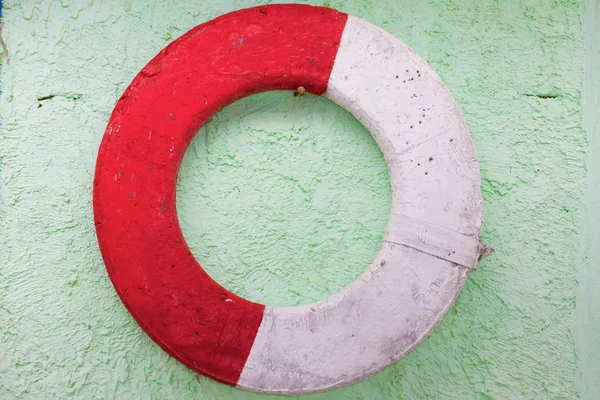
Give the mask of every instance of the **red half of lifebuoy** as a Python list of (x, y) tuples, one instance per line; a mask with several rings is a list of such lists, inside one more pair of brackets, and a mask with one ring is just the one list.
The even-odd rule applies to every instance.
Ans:
[[(121, 300), (145, 332), (163, 349), (189, 367), (220, 382), (262, 392), (294, 394), (324, 390), (347, 385), (371, 375), (407, 354), (433, 330), (453, 303), (470, 271), (477, 266), (480, 256), (481, 200), (478, 165), (472, 141), (455, 102), (434, 72), (401, 41), (365, 21), (328, 8), (299, 5), (273, 5), (237, 11), (198, 26), (167, 46), (135, 78), (114, 107), (99, 151), (94, 186), (94, 209), (97, 234), (106, 268)], [(328, 97), (355, 115), (372, 133), (388, 163), (393, 192), (392, 213), (382, 248), (371, 266), (355, 283), (328, 299), (301, 307), (266, 307), (235, 296), (209, 277), (192, 255), (181, 233), (176, 211), (176, 176), (186, 148), (201, 126), (221, 108), (245, 96), (268, 90), (293, 90), (301, 86), (311, 93)]]

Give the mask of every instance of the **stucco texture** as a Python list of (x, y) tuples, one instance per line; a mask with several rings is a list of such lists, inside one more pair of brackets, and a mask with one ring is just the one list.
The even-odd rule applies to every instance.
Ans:
[[(406, 0), (310, 2), (328, 6), (365, 18), (399, 37), (430, 63), (451, 90), (467, 121), (479, 155), (484, 201), (484, 241), (496, 249), (470, 277), (454, 308), (435, 332), (410, 355), (379, 374), (354, 386), (305, 397), (309, 399), (548, 399), (589, 397), (593, 386), (580, 384), (585, 377), (580, 361), (587, 335), (575, 335), (579, 263), (592, 246), (581, 249), (580, 227), (591, 214), (583, 214), (584, 193), (589, 182), (586, 165), (588, 138), (583, 119), (584, 46), (583, 5), (580, 1)], [(160, 49), (192, 27), (228, 11), (258, 4), (252, 1), (102, 1), (70, 0), (56, 1), (4, 1), (2, 38), (7, 50), (1, 70), (0, 130), (0, 399), (111, 398), (275, 399), (221, 385), (192, 372), (163, 352), (141, 330), (122, 305), (109, 280), (98, 249), (93, 222), (91, 189), (98, 147), (113, 106), (133, 77)], [(186, 154), (179, 177), (178, 210), (183, 230), (193, 253), (212, 277), (237, 294), (271, 305), (307, 304), (341, 290), (364, 270), (380, 247), (390, 208), (390, 187), (385, 162), (368, 132), (353, 117), (328, 100), (309, 95), (294, 98), (291, 91), (255, 95), (227, 107), (202, 128)]]

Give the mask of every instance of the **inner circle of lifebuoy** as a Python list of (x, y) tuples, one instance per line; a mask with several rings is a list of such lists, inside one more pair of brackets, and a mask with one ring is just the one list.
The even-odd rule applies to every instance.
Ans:
[[(144, 331), (164, 350), (194, 370), (222, 382), (254, 391), (291, 394), (307, 393), (347, 385), (370, 376), (410, 352), (435, 328), (453, 303), (469, 273), (479, 262), (482, 213), (478, 163), (470, 135), (452, 96), (428, 65), (398, 39), (361, 19), (327, 8), (298, 5), (275, 5), (236, 11), (194, 28), (164, 49), (136, 76), (114, 108), (99, 151), (94, 186), (94, 209), (97, 234), (106, 268), (120, 298)], [(383, 245), (377, 257), (357, 281), (334, 296), (313, 304), (296, 307), (266, 307), (233, 295), (208, 276), (192, 255), (180, 231), (175, 205), (176, 176), (185, 150), (200, 127), (221, 108), (245, 96), (267, 90), (296, 89), (301, 86), (311, 93), (326, 96), (351, 112), (372, 133), (387, 161), (392, 189), (392, 211)]]

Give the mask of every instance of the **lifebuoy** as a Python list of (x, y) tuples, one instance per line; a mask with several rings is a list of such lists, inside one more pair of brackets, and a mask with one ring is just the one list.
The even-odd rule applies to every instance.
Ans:
[[(482, 202), (478, 164), (472, 140), (459, 110), (447, 89), (426, 63), (398, 39), (364, 20), (327, 8), (298, 5), (272, 5), (233, 12), (196, 27), (163, 49), (135, 78), (115, 106), (99, 150), (94, 187), (94, 211), (98, 239), (106, 267), (121, 300), (145, 332), (168, 353), (196, 371), (230, 385), (260, 392), (298, 394), (325, 390), (354, 383), (381, 370), (410, 352), (433, 330), (453, 304), (471, 270), (476, 268), (483, 250), (479, 240), (482, 218)], [(221, 108), (249, 94), (275, 89), (295, 89), (301, 86), (311, 93), (325, 96), (348, 110), (372, 133), (387, 161), (393, 193), (392, 213), (381, 250), (366, 271), (353, 284), (323, 301), (299, 307), (272, 307), (250, 302), (227, 291), (206, 274), (189, 250), (180, 230), (175, 206), (176, 178), (184, 152), (201, 125)]]

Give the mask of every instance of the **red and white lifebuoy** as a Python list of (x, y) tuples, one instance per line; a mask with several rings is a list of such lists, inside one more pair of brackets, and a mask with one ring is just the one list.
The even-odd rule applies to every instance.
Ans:
[[(400, 40), (364, 20), (327, 8), (298, 5), (272, 5), (233, 12), (198, 26), (165, 48), (138, 74), (116, 104), (99, 151), (94, 188), (94, 211), (98, 239), (106, 267), (121, 300), (145, 332), (163, 349), (189, 367), (216, 380), (245, 389), (271, 393), (300, 394), (344, 386), (366, 378), (408, 354), (434, 329), (455, 301), (470, 271), (476, 268), (483, 250), (478, 239), (483, 218), (479, 170), (474, 146), (462, 116), (451, 95), (429, 66)], [(249, 94), (275, 89), (295, 89), (300, 87), (335, 101), (359, 119), (375, 138), (388, 164), (393, 193), (392, 213), (381, 250), (366, 271), (352, 285), (323, 301), (299, 307), (272, 307), (250, 302), (227, 291), (207, 275), (192, 255), (182, 235), (176, 212), (176, 175), (185, 150), (200, 127), (221, 108)]]

